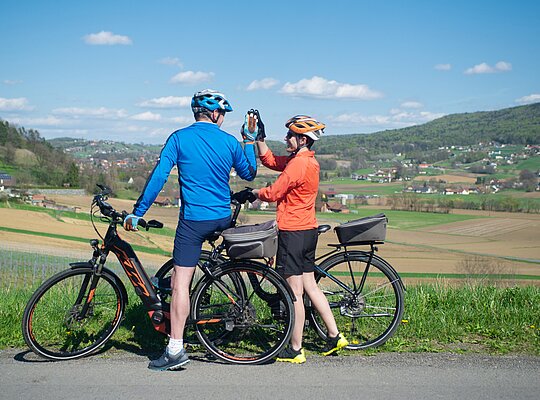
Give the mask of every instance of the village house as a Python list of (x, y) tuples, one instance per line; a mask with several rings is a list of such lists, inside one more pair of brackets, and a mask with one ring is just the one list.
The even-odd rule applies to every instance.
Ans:
[(155, 204), (162, 207), (170, 207), (174, 205), (174, 204), (168, 197), (162, 196), (157, 196), (157, 197), (154, 202), (154, 204)]
[(11, 187), (15, 186), (16, 181), (15, 180), (12, 176), (6, 173), (0, 173), (0, 191), (4, 191), (6, 187)]
[(320, 210), (322, 212), (329, 213), (333, 212), (334, 213), (341, 213), (346, 214), (350, 212), (350, 211), (347, 206), (336, 202), (328, 203), (330, 202), (324, 202)]

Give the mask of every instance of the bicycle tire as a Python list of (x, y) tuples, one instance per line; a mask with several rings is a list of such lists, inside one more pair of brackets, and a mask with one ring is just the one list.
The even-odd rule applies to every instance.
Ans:
[[(79, 358), (91, 354), (108, 341), (120, 325), (124, 312), (127, 300), (118, 277), (108, 271), (103, 271), (100, 277), (91, 301), (91, 305), (85, 318), (81, 320), (77, 320), (78, 313), (88, 296), (88, 284), (93, 274), (91, 266), (61, 271), (44, 282), (32, 295), (24, 310), (22, 324), (22, 333), (25, 341), (32, 351), (42, 357), (53, 360), (66, 360)], [(82, 291), (85, 281), (86, 289)]]
[[(404, 309), (404, 296), (403, 287), (399, 277), (383, 260), (374, 257), (371, 262), (362, 291), (354, 290), (360, 282), (369, 260), (369, 254), (362, 252), (340, 253), (323, 262), (319, 267), (325, 272), (332, 275), (339, 283), (334, 281), (326, 275), (318, 273), (316, 279), (318, 285), (326, 296), (331, 308), (339, 330), (349, 341), (348, 349), (354, 350), (365, 349), (380, 346), (393, 336), (400, 324)], [(310, 322), (317, 334), (323, 339), (327, 339), (326, 327), (318, 313), (307, 297), (306, 302), (307, 314)], [(349, 264), (353, 272), (351, 276)]]
[[(291, 294), (285, 281), (273, 270), (260, 263), (248, 260), (228, 262), (217, 266), (213, 271), (214, 278), (203, 278), (194, 291), (191, 314), (198, 339), (212, 355), (226, 362), (236, 364), (263, 364), (274, 358), (290, 339), (294, 323), (294, 310)], [(256, 294), (261, 291), (256, 285), (263, 286), (265, 293), (275, 295), (271, 300), (264, 300)], [(239, 292), (234, 288), (236, 280), (239, 276), (246, 287)], [(219, 286), (221, 284), (227, 286), (227, 293), (223, 293)], [(235, 300), (234, 305), (230, 299), (231, 295)]]

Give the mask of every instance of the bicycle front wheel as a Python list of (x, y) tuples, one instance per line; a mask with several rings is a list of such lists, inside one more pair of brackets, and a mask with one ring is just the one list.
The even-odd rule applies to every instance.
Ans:
[[(378, 346), (386, 342), (395, 332), (400, 324), (404, 306), (404, 297), (402, 284), (399, 277), (378, 258), (373, 258), (369, 264), (369, 253), (352, 252), (347, 254), (342, 253), (322, 263), (320, 267), (324, 272), (316, 277), (318, 285), (325, 295), (333, 312), (339, 331), (345, 335), (349, 341), (348, 349), (364, 349)], [(307, 300), (307, 305), (310, 322), (319, 336), (324, 339), (328, 338), (326, 328), (321, 317)]]
[(90, 283), (93, 276), (93, 270), (89, 267), (65, 270), (55, 275), (43, 283), (32, 296), (27, 304), (23, 314), (22, 329), (23, 336), (28, 346), (37, 354), (43, 357), (54, 360), (64, 360), (73, 359), (85, 356), (91, 353), (108, 341), (120, 324), (124, 311), (126, 299), (117, 277), (104, 270), (94, 291), (90, 291)]
[[(213, 278), (204, 278), (195, 290), (192, 303), (192, 316), (199, 341), (215, 356), (227, 362), (237, 364), (262, 364), (275, 357), (288, 342), (292, 333), (294, 322), (294, 311), (292, 298), (285, 281), (273, 270), (262, 264), (249, 261), (229, 262), (219, 266), (213, 271)], [(242, 289), (238, 290), (238, 278), (244, 283)]]

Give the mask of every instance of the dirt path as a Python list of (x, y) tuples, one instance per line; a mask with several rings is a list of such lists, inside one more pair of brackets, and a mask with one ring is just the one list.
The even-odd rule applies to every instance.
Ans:
[[(489, 213), (486, 218), (469, 220), (426, 228), (416, 231), (388, 230), (386, 244), (379, 246), (379, 255), (388, 260), (400, 272), (459, 273), (462, 260), (473, 255), (482, 255), (495, 258), (501, 262), (501, 273), (514, 273), (530, 275), (540, 275), (540, 215), (501, 213)], [(32, 212), (2, 208), (0, 212), (0, 226), (52, 234), (71, 235), (75, 237), (91, 239), (97, 237), (89, 222), (66, 218), (59, 220), (44, 213)], [(26, 234), (5, 232), (0, 230), (0, 239), (4, 246), (39, 252), (57, 253), (74, 252), (87, 258), (89, 253), (89, 244)], [(131, 243), (149, 247), (157, 247), (169, 253), (172, 249), (172, 238), (143, 231), (135, 233), (129, 233), (122, 230), (120, 234)], [(178, 209), (153, 207), (146, 217), (163, 221), (165, 226), (174, 229), (178, 218)], [(61, 204), (80, 206), (82, 212), (88, 212), (91, 197), (69, 196), (70, 197), (50, 196)], [(337, 242), (333, 231), (320, 236), (318, 251), (319, 256), (329, 248), (327, 244)], [(165, 262), (169, 257), (146, 254), (141, 254), (140, 258), (144, 262), (159, 264)], [(131, 209), (133, 201), (111, 199), (111, 203), (118, 209)], [(258, 216), (250, 215), (246, 223), (256, 223), (270, 219), (270, 216)], [(529, 262), (517, 261), (521, 259)]]

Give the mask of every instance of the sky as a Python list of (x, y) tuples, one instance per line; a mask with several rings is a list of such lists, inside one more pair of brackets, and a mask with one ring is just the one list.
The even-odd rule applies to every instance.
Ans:
[(285, 136), (287, 119), (296, 114), (307, 114), (326, 124), (325, 134), (331, 135), (374, 132), (420, 124), (449, 114), (493, 110), (540, 102), (540, 1), (414, 1), (339, 1), (184, 1), (178, 0), (132, 1), (52, 1), (2, 0), (0, 7), (0, 119), (27, 129), (37, 129), (43, 138), (68, 137), (90, 139), (108, 139), (130, 143), (162, 144), (172, 132), (194, 122), (189, 102), (195, 92), (208, 88), (224, 93), (235, 111), (226, 115), (222, 128), (237, 136), (245, 114), (251, 107), (260, 110), (269, 139), (280, 140)]

